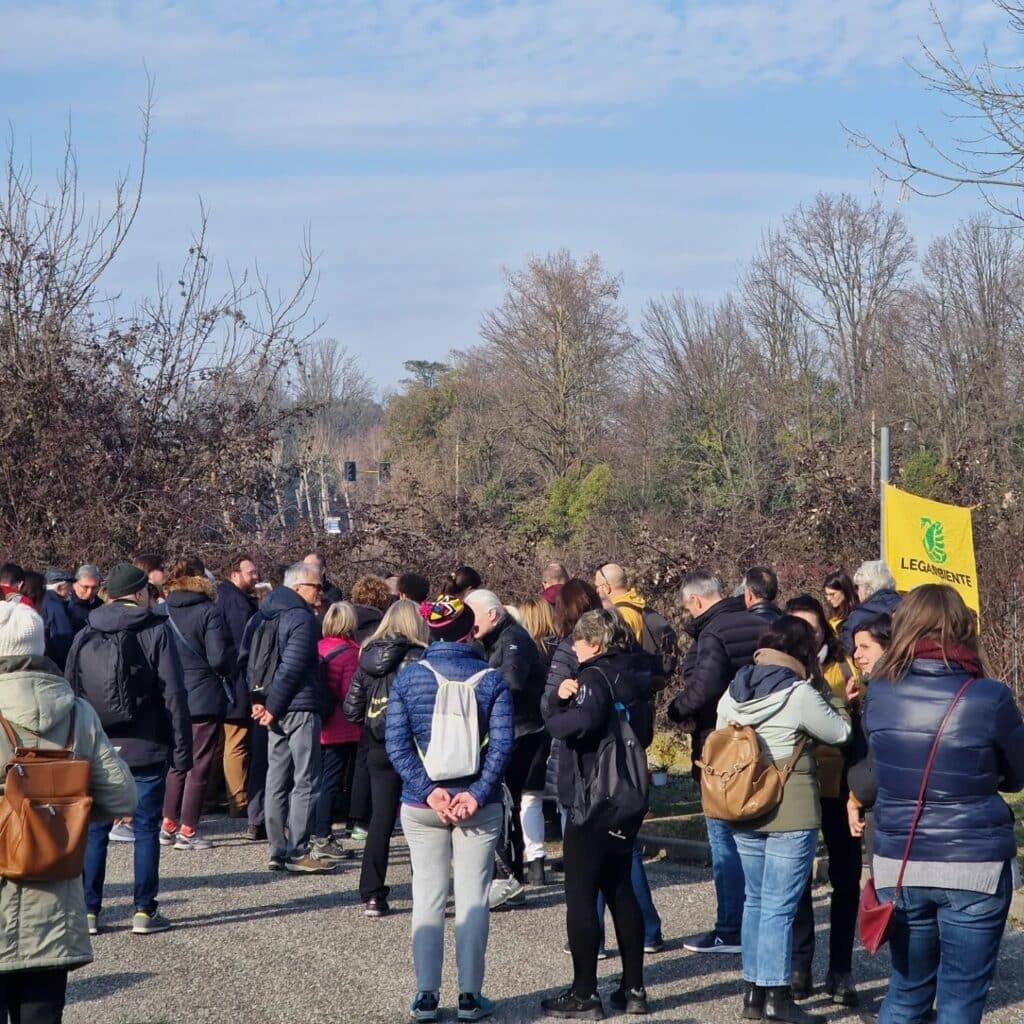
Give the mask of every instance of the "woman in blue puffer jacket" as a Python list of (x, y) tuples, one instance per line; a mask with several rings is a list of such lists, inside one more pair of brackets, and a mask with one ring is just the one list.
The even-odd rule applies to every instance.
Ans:
[[(437, 1021), (444, 948), (444, 918), (449, 889), (449, 870), (454, 874), (456, 948), (459, 988), (458, 1020), (475, 1021), (491, 1015), (494, 1006), (481, 994), (489, 923), (488, 893), (493, 874), (493, 859), (504, 821), (501, 784), (513, 743), (514, 727), (512, 699), (500, 672), (490, 669), (471, 642), (475, 626), (473, 610), (459, 599), (443, 597), (421, 609), (428, 626), (431, 641), (424, 658), (401, 669), (390, 689), (386, 722), (386, 752), (402, 781), (401, 824), (408, 844), (413, 873), (412, 935), (417, 991), (410, 1010), (413, 1021)], [(456, 779), (437, 772), (437, 782), (426, 770), (435, 760), (431, 744), (435, 706), (443, 686), (473, 680), (480, 748), (477, 770)], [(465, 715), (454, 724), (450, 705), (446, 725), (454, 739), (473, 734)], [(453, 745), (446, 744), (438, 760), (443, 760)]]
[(910, 592), (894, 614), (891, 645), (876, 669), (867, 696), (863, 722), (875, 764), (878, 793), (875, 805), (874, 878), (880, 901), (892, 899), (908, 841), (926, 765), (940, 724), (960, 689), (971, 678), (941, 735), (895, 911), (891, 940), (892, 978), (878, 1018), (880, 1024), (926, 1020), (934, 1001), (940, 1024), (973, 1024), (982, 1018), (1013, 891), (1016, 856), (1012, 813), (998, 793), (1024, 789), (1024, 722), (1007, 686), (986, 676), (979, 650), (976, 619), (955, 590), (945, 585), (927, 584)]

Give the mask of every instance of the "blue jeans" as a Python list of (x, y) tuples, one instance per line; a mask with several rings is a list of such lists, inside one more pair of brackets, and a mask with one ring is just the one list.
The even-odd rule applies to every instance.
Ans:
[[(644, 924), (644, 945), (650, 945), (662, 939), (662, 922), (653, 902), (651, 890), (646, 874), (639, 842), (634, 842), (631, 870), (631, 883), (642, 913)], [(599, 892), (597, 899), (597, 911), (600, 924), (600, 948), (605, 949), (604, 925), (605, 915), (605, 902), (603, 892)]]
[(735, 839), (745, 878), (745, 900), (742, 924), (742, 963), (744, 980), (762, 987), (789, 987), (791, 978), (792, 942), (793, 924), (799, 902), (808, 879), (817, 845), (818, 829), (807, 829), (790, 832), (761, 833), (737, 830)]
[(717, 819), (705, 818), (711, 854), (713, 874), (717, 900), (716, 933), (727, 943), (736, 944), (740, 941), (744, 910), (744, 869), (739, 856), (733, 830), (728, 823)]
[[(934, 1000), (938, 1024), (975, 1024), (981, 1022), (987, 995), (991, 985), (1012, 894), (1010, 869), (1008, 864), (995, 894), (989, 895), (970, 891), (909, 886), (902, 890), (893, 918), (894, 923), (890, 943), (892, 970), (889, 988), (878, 1017), (879, 1024), (915, 1024), (926, 1019)], [(893, 889), (879, 889), (879, 900), (891, 900)]]
[[(159, 843), (158, 838), (165, 792), (166, 773), (140, 775), (132, 771), (137, 791), (137, 805), (133, 816), (134, 896), (134, 910), (150, 913), (156, 911), (159, 880)], [(89, 913), (97, 913), (101, 910), (107, 856), (108, 836), (112, 822), (90, 824), (83, 875), (86, 907)]]

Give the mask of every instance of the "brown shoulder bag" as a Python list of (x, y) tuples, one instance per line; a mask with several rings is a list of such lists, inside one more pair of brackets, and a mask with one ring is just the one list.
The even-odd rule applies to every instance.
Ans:
[(82, 874), (85, 857), (89, 819), (93, 801), (90, 795), (91, 763), (74, 754), (75, 712), (72, 708), (67, 742), (61, 749), (39, 749), (22, 746), (8, 720), (0, 714), (0, 726), (14, 752), (4, 766), (4, 793), (0, 803), (0, 877), (17, 881), (46, 882), (74, 879)]
[(806, 746), (807, 736), (801, 737), (786, 765), (780, 772), (753, 727), (733, 721), (711, 733), (704, 742), (702, 758), (695, 762), (701, 771), (701, 791), (704, 813), (708, 817), (734, 823), (750, 821), (764, 816), (781, 805), (785, 785)]

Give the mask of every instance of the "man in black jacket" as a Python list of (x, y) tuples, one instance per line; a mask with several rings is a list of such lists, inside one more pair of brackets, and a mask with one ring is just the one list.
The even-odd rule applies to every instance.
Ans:
[[(759, 639), (767, 624), (765, 620), (747, 610), (743, 597), (723, 598), (719, 581), (707, 570), (697, 570), (683, 577), (681, 592), (682, 606), (692, 619), (686, 630), (693, 640), (680, 666), (684, 687), (669, 706), (668, 717), (691, 733), (694, 763), (700, 756), (703, 742), (716, 725), (718, 703), (739, 669), (752, 663)], [(744, 875), (732, 832), (727, 823), (706, 817), (718, 908), (715, 930), (684, 943), (684, 948), (698, 952), (740, 953), (744, 887)], [(694, 776), (699, 779), (699, 770), (694, 766)]]
[(323, 873), (333, 870), (334, 864), (316, 859), (308, 849), (320, 782), (321, 768), (318, 640), (321, 632), (315, 612), (321, 593), (320, 575), (315, 568), (302, 561), (287, 568), (283, 584), (268, 595), (246, 629), (238, 664), (246, 671), (256, 632), (265, 624), (277, 632), (277, 661), (263, 703), (253, 703), (252, 720), (269, 729), (266, 792), (266, 827), (270, 849), (268, 869), (298, 873)]
[(508, 847), (499, 853), (498, 877), (492, 883), (491, 908), (523, 901), (524, 859), (532, 883), (544, 883), (544, 845), (543, 792), (550, 739), (543, 722), (540, 707), (546, 680), (546, 670), (537, 646), (528, 632), (507, 613), (498, 597), (492, 591), (476, 590), (468, 594), (465, 600), (474, 613), (476, 624), (476, 638), (483, 648), (489, 665), (501, 673), (512, 695), (515, 724), (514, 747), (506, 769), (505, 780), (513, 799), (513, 811)]
[(756, 566), (747, 570), (742, 580), (742, 593), (747, 610), (761, 618), (765, 626), (772, 624), (784, 614), (775, 602), (778, 592), (778, 581), (776, 573), (768, 566)]
[[(229, 812), (232, 817), (249, 816), (246, 837), (257, 841), (266, 838), (263, 809), (267, 758), (267, 731), (251, 721), (249, 697), (245, 677), (235, 666), (231, 674), (234, 698), (223, 723), (223, 767)], [(244, 554), (232, 559), (224, 569), (224, 577), (217, 587), (217, 603), (236, 651), (240, 650), (246, 626), (259, 607), (253, 595), (259, 579), (259, 569), (252, 558)], [(253, 776), (253, 793), (248, 792), (250, 770)]]
[[(134, 912), (132, 932), (140, 935), (168, 930), (170, 922), (157, 911), (159, 881), (159, 832), (168, 765), (184, 772), (192, 767), (192, 734), (181, 663), (166, 620), (151, 611), (146, 572), (124, 562), (111, 569), (107, 581), (109, 603), (90, 612), (86, 625), (77, 635), (68, 656), (65, 674), (75, 692), (90, 699), (103, 721), (109, 721), (112, 711), (103, 698), (110, 693), (109, 658), (110, 644), (117, 644), (127, 660), (140, 659), (132, 686), (143, 692), (131, 720), (105, 724), (106, 732), (134, 775), (139, 800), (131, 823), (134, 835)], [(85, 895), (91, 933), (96, 934), (101, 906), (110, 822), (90, 824), (84, 872)]]

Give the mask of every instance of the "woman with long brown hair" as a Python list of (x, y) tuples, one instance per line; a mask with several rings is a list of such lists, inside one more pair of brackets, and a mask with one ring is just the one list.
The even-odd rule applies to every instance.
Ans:
[(928, 584), (911, 591), (894, 614), (891, 645), (873, 673), (863, 721), (874, 760), (878, 787), (873, 869), (879, 900), (896, 900), (891, 939), (892, 975), (878, 1019), (881, 1024), (926, 1019), (934, 1001), (942, 1024), (973, 1024), (981, 1021), (1010, 904), (1017, 851), (1012, 814), (999, 793), (1024, 789), (1024, 723), (1010, 691), (1002, 682), (988, 678), (979, 646), (976, 618), (955, 590), (943, 584)]

